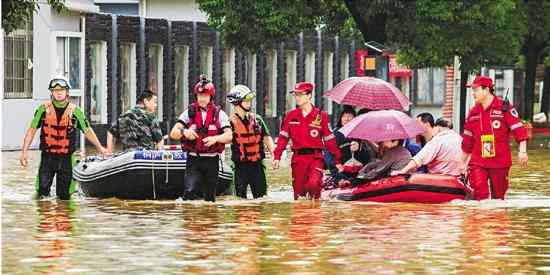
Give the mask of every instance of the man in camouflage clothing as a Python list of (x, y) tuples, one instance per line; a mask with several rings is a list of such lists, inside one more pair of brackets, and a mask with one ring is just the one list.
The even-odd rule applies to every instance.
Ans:
[(136, 106), (122, 114), (116, 122), (112, 125), (107, 134), (107, 150), (113, 153), (113, 142), (114, 136), (121, 141), (124, 150), (140, 147), (151, 150), (161, 148), (163, 136), (159, 123), (155, 117), (157, 105), (157, 96), (149, 90), (145, 90), (137, 97)]

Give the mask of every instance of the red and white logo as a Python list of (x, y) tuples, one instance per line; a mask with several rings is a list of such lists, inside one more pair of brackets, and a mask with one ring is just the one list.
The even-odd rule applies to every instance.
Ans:
[(492, 123), (492, 127), (495, 129), (499, 129), (501, 126), (501, 122), (498, 120), (494, 120)]
[(319, 131), (315, 129), (311, 129), (313, 130), (310, 130), (310, 136), (313, 137), (314, 137), (314, 138), (319, 136)]

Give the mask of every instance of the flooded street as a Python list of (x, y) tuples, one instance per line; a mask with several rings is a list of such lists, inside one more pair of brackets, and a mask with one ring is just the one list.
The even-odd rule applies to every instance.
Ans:
[(87, 198), (77, 195), (70, 202), (53, 199), (36, 200), (32, 198), (39, 153), (34, 150), (30, 155), (30, 167), (22, 170), (18, 163), (19, 152), (3, 152), (2, 213), (2, 272), (6, 274), (57, 274), (62, 273), (95, 274), (113, 273), (154, 274), (204, 273), (217, 274), (307, 274), (360, 273), (394, 274), (409, 273), (468, 274), (529, 274), (550, 272), (550, 138), (531, 143), (529, 170), (521, 170), (516, 165), (512, 168), (511, 187), (506, 201), (464, 201), (441, 205), (356, 203), (332, 201), (293, 201), (288, 168), (276, 173), (269, 169), (269, 195), (266, 199), (245, 201), (232, 197), (221, 198), (217, 203), (170, 201), (132, 201)]

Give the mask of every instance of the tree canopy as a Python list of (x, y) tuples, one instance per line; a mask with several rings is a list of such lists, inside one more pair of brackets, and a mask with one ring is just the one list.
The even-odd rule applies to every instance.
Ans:
[[(39, 9), (39, 1), (35, 0), (2, 0), (2, 27), (7, 35), (8, 34), (21, 27), (31, 19), (33, 15), (33, 13)], [(55, 11), (60, 12), (65, 9), (64, 0), (47, 0), (47, 2)]]
[(298, 33), (319, 28), (333, 34), (350, 37), (360, 37), (365, 41), (375, 41), (383, 43), (398, 50), (401, 62), (412, 67), (424, 67), (448, 65), (453, 63), (454, 56), (459, 56), (464, 69), (469, 71), (485, 65), (502, 64), (514, 64), (521, 42), (522, 26), (516, 12), (516, 0), (446, 1), (419, 0), (415, 1), (402, 0), (398, 1), (383, 0), (367, 1), (348, 0), (342, 1), (327, 0), (317, 1), (300, 0), (296, 1), (238, 0), (198, 0), (200, 8), (209, 15), (209, 23), (220, 31), (225, 42), (235, 47), (256, 49), (295, 37)]

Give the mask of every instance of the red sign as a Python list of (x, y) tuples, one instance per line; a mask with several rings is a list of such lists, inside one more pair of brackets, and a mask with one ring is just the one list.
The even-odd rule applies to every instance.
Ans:
[(397, 63), (396, 57), (395, 54), (391, 54), (390, 56), (389, 54), (389, 76), (392, 77), (411, 77), (412, 75), (412, 71), (410, 70), (405, 66)]
[(355, 61), (356, 75), (359, 76), (365, 76), (365, 60), (368, 56), (368, 50), (366, 49), (356, 49), (355, 54)]

